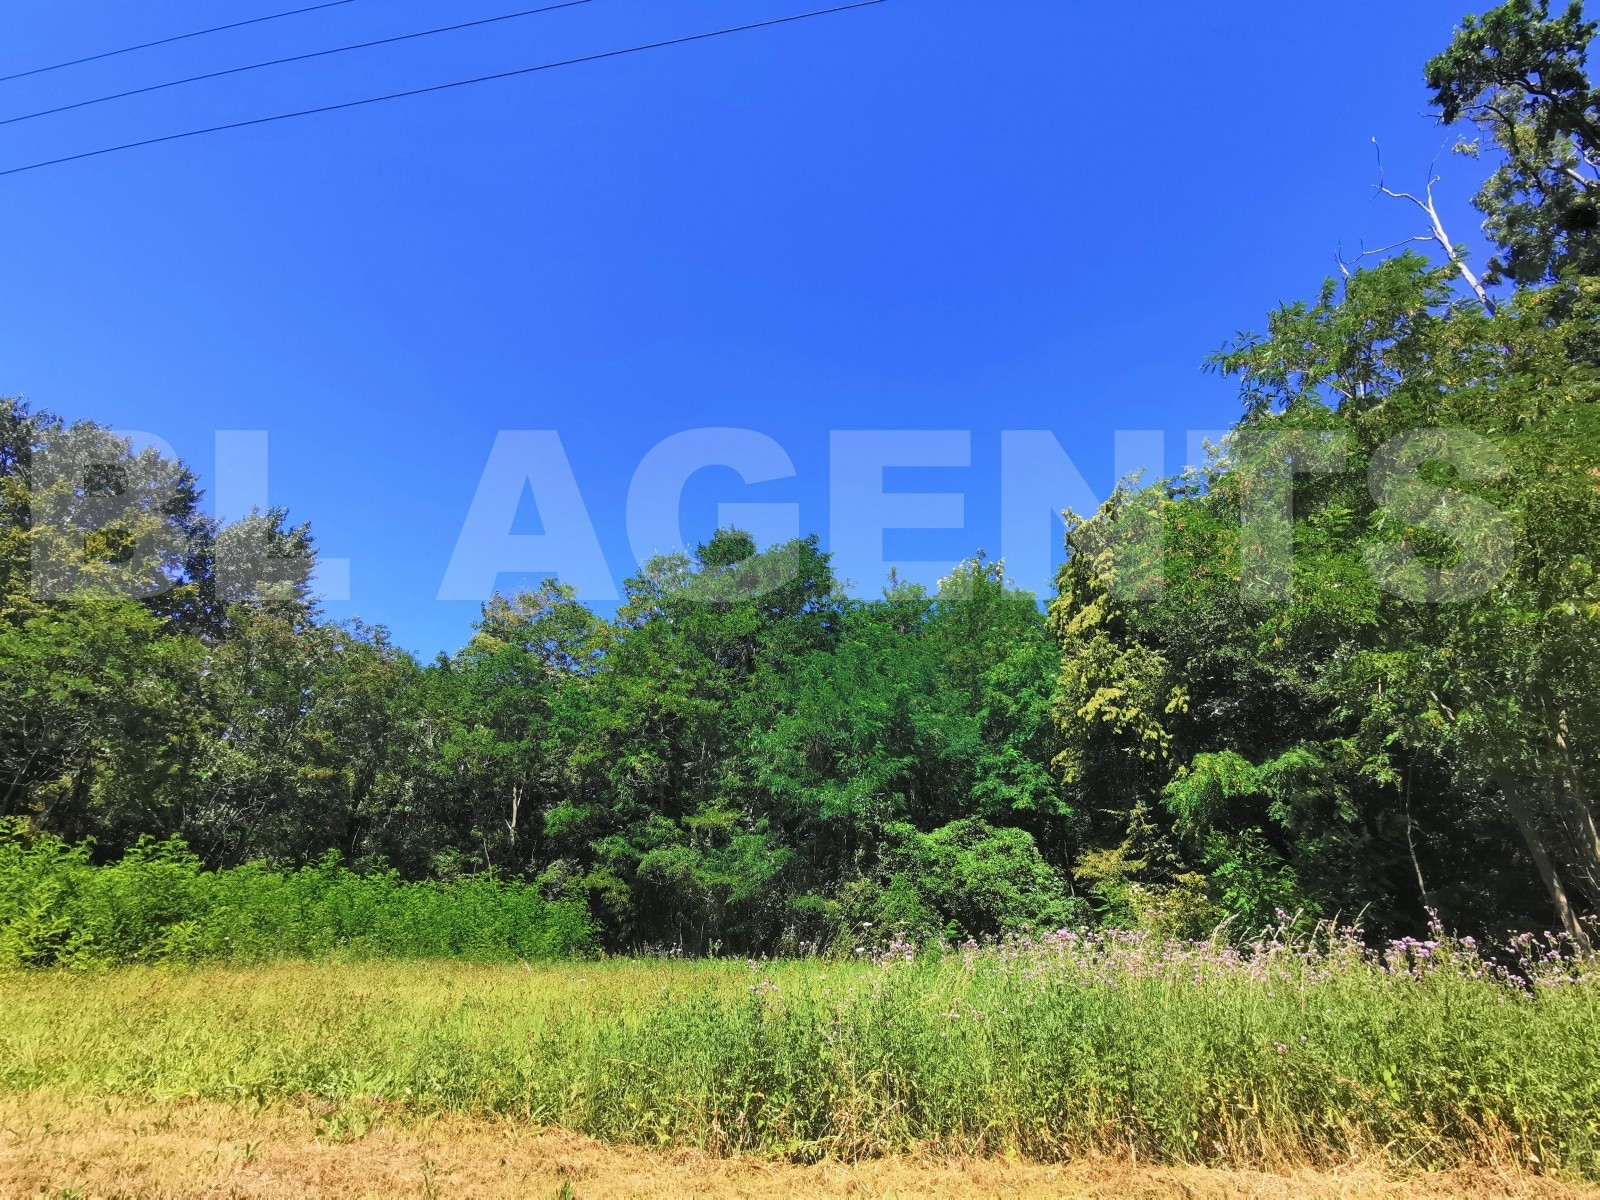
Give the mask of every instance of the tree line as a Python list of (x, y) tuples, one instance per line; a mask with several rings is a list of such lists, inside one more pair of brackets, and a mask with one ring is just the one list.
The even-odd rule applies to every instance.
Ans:
[(1425, 73), (1438, 112), (1488, 170), (1476, 203), (1494, 254), (1476, 270), (1447, 233), (1432, 194), (1389, 193), (1415, 205), (1432, 257), (1407, 249), (1356, 262), (1213, 357), (1213, 368), (1238, 381), (1244, 409), (1233, 435), (1204, 467), (1144, 485), (1128, 480), (1097, 512), (1070, 516), (1056, 594), (1041, 599), (1008, 584), (1002, 565), (977, 555), (931, 589), (892, 580), (872, 599), (845, 594), (815, 537), (763, 550), (738, 529), (644, 565), (606, 617), (557, 581), (489, 600), (466, 647), (421, 664), (375, 627), (325, 620), (310, 594), (313, 535), (275, 509), (227, 525), (204, 515), (198, 481), (182, 463), (8, 399), (0, 414), (0, 817), (113, 857), (147, 839), (181, 838), (207, 866), (311, 864), (336, 851), (354, 870), (445, 881), (486, 873), (536, 887), (545, 901), (581, 904), (607, 947), (780, 953), (907, 935), (980, 938), (1021, 926), (1135, 922), (1176, 934), (1341, 914), (1387, 932), (1415, 932), (1435, 912), (1453, 927), (1493, 935), (1551, 920), (1587, 945), (1600, 890), (1594, 787), (1600, 780), (1600, 405), (1600, 97), (1585, 69), (1594, 30), (1577, 3), (1552, 15), (1547, 0), (1513, 0), (1463, 24)]

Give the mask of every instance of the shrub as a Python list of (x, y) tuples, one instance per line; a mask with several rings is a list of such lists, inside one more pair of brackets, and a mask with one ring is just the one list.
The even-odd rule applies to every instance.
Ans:
[(585, 904), (578, 900), (545, 900), (535, 886), (478, 874), (447, 882), (406, 883), (395, 872), (356, 874), (334, 854), (292, 872), (255, 864), (208, 872), (180, 840), (142, 841), (116, 862), (95, 867), (86, 847), (30, 831), (22, 822), (0, 822), (0, 966), (67, 966), (209, 960), (256, 961), (279, 957), (338, 954), (355, 957), (456, 957), (480, 960), (554, 959), (591, 953), (595, 939)]
[(992, 937), (1024, 928), (1058, 929), (1084, 917), (1068, 899), (1061, 876), (1042, 858), (1031, 836), (1022, 829), (994, 827), (978, 818), (958, 820), (925, 835), (906, 825), (888, 825), (889, 847), (884, 859), (891, 879), (880, 900), (881, 924), (916, 936), (935, 933), (952, 940)]

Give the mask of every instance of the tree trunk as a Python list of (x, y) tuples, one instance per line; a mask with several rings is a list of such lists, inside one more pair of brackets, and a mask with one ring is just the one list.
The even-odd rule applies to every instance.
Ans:
[(1591, 899), (1600, 899), (1600, 834), (1584, 777), (1583, 764), (1579, 755), (1574, 752), (1567, 714), (1563, 711), (1558, 715), (1556, 743), (1560, 752), (1561, 774), (1561, 797), (1572, 820), (1573, 846)]
[(1572, 849), (1576, 856), (1580, 873), (1592, 899), (1600, 894), (1600, 833), (1579, 768), (1573, 763), (1571, 754), (1564, 751), (1560, 795), (1570, 820)]
[(1503, 773), (1495, 780), (1512, 812), (1554, 905), (1563, 927), (1576, 945), (1587, 954), (1593, 949), (1588, 933), (1583, 926), (1547, 849), (1544, 838), (1536, 826), (1525, 796), (1518, 784)]

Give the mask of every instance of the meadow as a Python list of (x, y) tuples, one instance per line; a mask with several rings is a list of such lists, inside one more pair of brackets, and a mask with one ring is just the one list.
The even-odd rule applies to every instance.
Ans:
[(910, 1152), (1054, 1162), (1090, 1159), (1254, 1169), (1335, 1169), (1360, 1161), (1406, 1171), (1498, 1165), (1575, 1180), (1600, 1177), (1600, 974), (1565, 955), (1560, 936), (1524, 940), (1518, 977), (1485, 963), (1473, 945), (1442, 938), (1366, 950), (1349, 932), (1326, 928), (1301, 938), (1280, 930), (1251, 944), (1159, 942), (1138, 933), (1062, 933), (924, 953), (902, 943), (844, 961), (622, 960), (561, 964), (307, 960), (238, 967), (159, 965), (83, 971), (17, 969), (0, 976), (0, 1095), (64, 1097), (64, 1103), (219, 1103), (258, 1113), (284, 1103), (316, 1106), (319, 1138), (356, 1139), (396, 1116), (507, 1120), (622, 1143), (791, 1162), (852, 1161)]
[(1402, 1171), (1503, 1167), (1575, 1180), (1600, 1180), (1600, 963), (1575, 953), (1565, 933), (1526, 935), (1490, 957), (1468, 936), (1371, 942), (1349, 927), (1282, 920), (1253, 938), (1229, 928), (1199, 941), (1115, 928), (1023, 932), (957, 945), (865, 928), (826, 955), (788, 959), (603, 957), (581, 906), (545, 900), (535, 886), (486, 876), (408, 884), (391, 873), (355, 874), (333, 859), (288, 871), (257, 864), (210, 872), (178, 843), (145, 843), (118, 860), (94, 865), (89, 848), (46, 836), (0, 839), (0, 1097), (79, 1113), (104, 1105), (222, 1104), (250, 1124), (284, 1105), (312, 1114), (321, 1141), (360, 1139), (396, 1120), (503, 1121), (635, 1146), (794, 1163), (867, 1161), (914, 1153), (1054, 1164), (1095, 1160), (1237, 1170), (1342, 1169), (1356, 1162)]

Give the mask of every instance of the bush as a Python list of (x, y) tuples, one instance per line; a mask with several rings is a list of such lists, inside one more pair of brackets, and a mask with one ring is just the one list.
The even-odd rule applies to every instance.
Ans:
[(876, 898), (876, 926), (920, 938), (932, 935), (952, 940), (989, 938), (1026, 928), (1055, 930), (1086, 918), (1068, 897), (1061, 876), (1042, 858), (1031, 836), (1022, 829), (994, 827), (978, 818), (958, 820), (924, 835), (908, 825), (887, 826), (889, 845), (884, 859), (889, 882)]
[(480, 874), (445, 883), (406, 883), (396, 873), (355, 874), (334, 854), (292, 872), (255, 864), (208, 872), (180, 840), (142, 841), (118, 861), (99, 867), (91, 864), (87, 847), (32, 832), (19, 821), (0, 822), (0, 966), (68, 966), (208, 960), (257, 961), (287, 956), (452, 957), (480, 960), (552, 959), (590, 954), (595, 940), (585, 904), (576, 900), (545, 900), (535, 887)]

